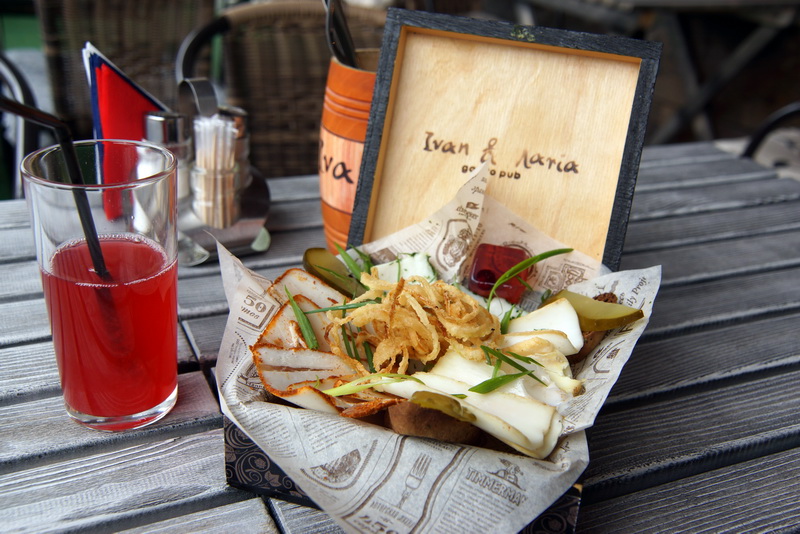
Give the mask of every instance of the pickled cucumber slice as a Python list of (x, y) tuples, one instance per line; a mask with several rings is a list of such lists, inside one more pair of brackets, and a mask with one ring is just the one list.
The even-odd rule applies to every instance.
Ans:
[(545, 304), (556, 301), (560, 298), (566, 298), (572, 305), (578, 315), (581, 330), (586, 332), (610, 330), (624, 326), (645, 316), (642, 310), (619, 304), (599, 301), (589, 297), (565, 290), (562, 290), (548, 299)]
[(329, 251), (324, 248), (310, 248), (305, 251), (303, 258), (303, 265), (305, 270), (311, 274), (321, 279), (335, 289), (350, 297), (354, 297), (362, 294), (366, 290), (356, 279), (351, 276), (346, 266)]

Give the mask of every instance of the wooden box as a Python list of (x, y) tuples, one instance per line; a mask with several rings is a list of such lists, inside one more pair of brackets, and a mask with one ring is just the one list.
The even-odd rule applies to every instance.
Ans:
[(358, 246), (424, 220), (450, 200), (468, 176), (469, 169), (488, 161), (494, 177), (486, 192), (546, 234), (617, 269), (623, 245), (661, 49), (660, 43), (402, 10), (389, 9), (348, 241)]

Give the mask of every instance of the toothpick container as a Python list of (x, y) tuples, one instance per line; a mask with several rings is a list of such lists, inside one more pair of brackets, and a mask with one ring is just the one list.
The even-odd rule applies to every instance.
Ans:
[(324, 99), (321, 123), (319, 169), (321, 202), (324, 230), (329, 250), (336, 252), (335, 244), (345, 247), (347, 240), (366, 134), (377, 68), (378, 50), (365, 50), (357, 52), (363, 70), (341, 64), (335, 57), (331, 59)]

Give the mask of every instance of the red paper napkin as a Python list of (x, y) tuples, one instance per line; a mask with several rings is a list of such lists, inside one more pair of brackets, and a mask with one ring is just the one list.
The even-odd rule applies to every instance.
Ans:
[[(167, 107), (134, 82), (92, 45), (87, 42), (83, 50), (84, 62), (87, 73), (92, 103), (94, 137), (100, 139), (143, 140), (145, 131), (144, 126), (145, 113), (152, 111), (169, 111)], [(122, 199), (119, 195), (107, 194), (103, 197), (106, 215), (110, 220), (120, 216)], [(110, 165), (104, 164), (104, 179), (106, 183), (121, 182), (131, 169), (120, 167), (113, 172)], [(104, 161), (115, 161), (118, 165), (121, 160), (116, 153), (104, 153)]]

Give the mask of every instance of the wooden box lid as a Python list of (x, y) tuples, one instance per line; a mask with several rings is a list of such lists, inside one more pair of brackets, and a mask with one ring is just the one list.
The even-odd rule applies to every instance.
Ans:
[(349, 236), (349, 243), (357, 246), (421, 221), (446, 204), (470, 175), (470, 169), (488, 160), (494, 178), (486, 192), (548, 235), (599, 260), (616, 271), (622, 249), (661, 49), (660, 43), (402, 10), (389, 9)]

